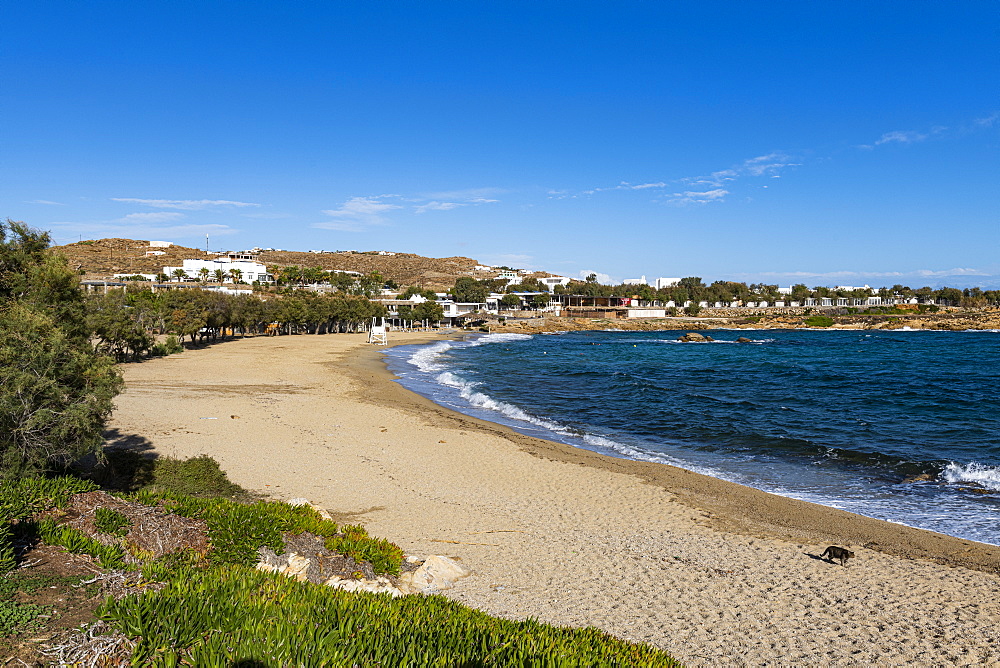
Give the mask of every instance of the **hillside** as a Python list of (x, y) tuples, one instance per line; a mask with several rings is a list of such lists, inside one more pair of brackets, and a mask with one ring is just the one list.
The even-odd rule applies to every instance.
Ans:
[[(408, 253), (398, 253), (393, 255), (359, 252), (316, 253), (289, 251), (261, 251), (259, 260), (268, 266), (287, 266), (292, 265), (368, 273), (376, 271), (402, 285), (415, 285), (435, 289), (450, 288), (458, 277), (471, 275), (478, 261), (467, 257), (430, 258)], [(83, 273), (85, 279), (108, 279), (116, 273), (158, 273), (165, 266), (179, 266), (184, 259), (202, 259), (215, 256), (199, 249), (175, 245), (170, 247), (149, 249), (149, 241), (117, 238), (84, 241), (55, 247), (51, 250), (67, 257), (71, 267)], [(476, 272), (476, 278), (493, 278), (496, 272)], [(163, 251), (165, 255), (145, 256), (147, 250)]]

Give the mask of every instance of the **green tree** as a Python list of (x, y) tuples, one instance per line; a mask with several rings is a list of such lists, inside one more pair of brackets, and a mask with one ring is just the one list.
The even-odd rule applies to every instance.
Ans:
[(172, 276), (177, 279), (178, 282), (182, 282), (187, 276), (185, 270), (181, 268), (175, 268), (171, 273)]
[(78, 276), (66, 266), (65, 260), (48, 252), (49, 236), (10, 220), (0, 224), (0, 476), (12, 477), (38, 472), (57, 465), (67, 464), (90, 452), (98, 452), (103, 441), (101, 432), (113, 406), (112, 401), (123, 385), (112, 358), (97, 353), (91, 344), (84, 303), (78, 288)]
[(207, 282), (210, 272), (210, 270), (206, 267), (202, 267), (198, 270), (199, 276), (199, 280), (203, 283)]
[(49, 316), (26, 304), (14, 303), (0, 312), (0, 476), (14, 476), (37, 472), (55, 465), (68, 464), (91, 452), (98, 452), (103, 442), (102, 430), (113, 408), (113, 399), (122, 389), (123, 383), (112, 359), (96, 353), (88, 343), (72, 336)]
[(489, 289), (485, 284), (470, 277), (459, 277), (456, 281), (454, 286), (450, 292), (456, 302), (465, 303), (485, 303), (487, 297), (489, 293)]
[(439, 321), (443, 318), (444, 312), (443, 307), (437, 302), (428, 300), (413, 307), (412, 314), (414, 319), (424, 321), (435, 322)]
[(521, 304), (521, 298), (514, 294), (505, 294), (500, 300), (500, 305), (508, 309), (516, 309), (520, 308)]

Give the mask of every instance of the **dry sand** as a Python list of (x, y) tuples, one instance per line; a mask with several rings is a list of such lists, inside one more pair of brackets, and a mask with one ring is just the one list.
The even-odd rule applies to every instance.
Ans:
[[(459, 559), (475, 573), (447, 593), (449, 597), (498, 615), (603, 629), (624, 638), (652, 643), (690, 665), (1000, 665), (1000, 548), (916, 530), (780, 497), (665, 466), (619, 460), (536, 439), (445, 410), (392, 383), (375, 347), (364, 344), (364, 335), (305, 335), (235, 341), (123, 368), (128, 386), (112, 419), (110, 439), (175, 457), (212, 454), (236, 483), (285, 499), (304, 497), (399, 544), (409, 555), (445, 554)], [(858, 556), (845, 568), (817, 558), (828, 544), (850, 545)], [(434, 334), (392, 334), (392, 343), (421, 342)]]

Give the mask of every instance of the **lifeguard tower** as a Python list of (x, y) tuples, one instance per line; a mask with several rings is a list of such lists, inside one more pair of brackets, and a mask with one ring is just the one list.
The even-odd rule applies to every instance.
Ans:
[(368, 344), (387, 345), (387, 328), (385, 324), (384, 318), (373, 318), (372, 326), (369, 331)]

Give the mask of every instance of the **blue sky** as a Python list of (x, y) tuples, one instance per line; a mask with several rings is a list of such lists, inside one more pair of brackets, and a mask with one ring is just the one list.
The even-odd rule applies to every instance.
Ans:
[(996, 2), (432, 2), (41, 2), (0, 7), (0, 214), (51, 231), (56, 243), (112, 236), (170, 241), (219, 250), (245, 248), (395, 250), (440, 257), (455, 255), (574, 276), (593, 272), (616, 282), (624, 278), (687, 275), (783, 284), (1000, 285), (1000, 5)]

